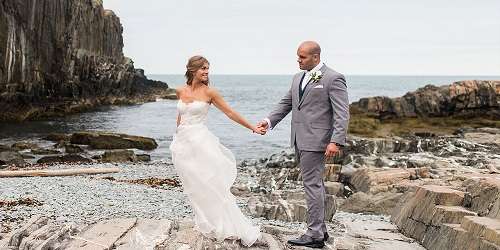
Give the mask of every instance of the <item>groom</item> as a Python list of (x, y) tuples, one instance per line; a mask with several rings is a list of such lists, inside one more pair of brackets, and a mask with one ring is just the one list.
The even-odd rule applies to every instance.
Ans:
[(299, 47), (297, 53), (299, 66), (302, 71), (294, 75), (291, 87), (287, 94), (281, 99), (276, 108), (270, 115), (257, 125), (265, 130), (274, 128), (291, 110), (292, 114), (291, 131), (291, 144), (295, 149), (296, 157), (299, 161), (306, 196), (307, 208), (307, 232), (299, 238), (287, 241), (292, 245), (305, 246), (315, 248), (322, 248), (329, 237), (325, 222), (325, 190), (323, 180), (324, 164), (325, 158), (335, 156), (346, 143), (346, 136), (349, 118), (349, 106), (346, 81), (343, 75), (326, 66), (320, 59), (321, 49), (319, 44), (313, 41), (305, 41)]

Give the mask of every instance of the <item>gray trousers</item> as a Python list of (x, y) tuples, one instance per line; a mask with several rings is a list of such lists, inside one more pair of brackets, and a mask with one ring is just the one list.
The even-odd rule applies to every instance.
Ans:
[(325, 166), (324, 162), (325, 158), (324, 152), (304, 151), (298, 149), (296, 145), (295, 146), (296, 158), (299, 163), (305, 191), (307, 207), (307, 230), (306, 235), (310, 236), (316, 239), (322, 239), (327, 230), (325, 222), (325, 206), (326, 208), (325, 199), (326, 195), (324, 186), (323, 177)]

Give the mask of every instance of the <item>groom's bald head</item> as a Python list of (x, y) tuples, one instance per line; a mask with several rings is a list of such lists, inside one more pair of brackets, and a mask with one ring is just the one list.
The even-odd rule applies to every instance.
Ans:
[(313, 41), (305, 41), (300, 44), (299, 49), (301, 49), (301, 48), (305, 50), (309, 53), (311, 54), (315, 54), (320, 55), (321, 53), (321, 48), (319, 44), (317, 42)]
[(300, 69), (305, 70), (310, 70), (320, 63), (321, 58), (320, 60), (321, 49), (318, 43), (314, 41), (305, 41), (300, 44), (300, 45), (297, 51), (298, 58), (297, 61), (299, 64)]

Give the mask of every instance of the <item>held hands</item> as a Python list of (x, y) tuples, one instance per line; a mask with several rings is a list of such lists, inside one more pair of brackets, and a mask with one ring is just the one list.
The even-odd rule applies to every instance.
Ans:
[(267, 122), (266, 121), (262, 121), (258, 123), (257, 124), (257, 128), (263, 132), (262, 136), (263, 134), (264, 136), (267, 132), (267, 130), (269, 126)]
[(261, 128), (263, 127), (257, 126), (255, 128), (255, 125), (252, 129), (253, 133), (258, 133), (256, 134), (264, 135), (266, 133), (265, 129)]

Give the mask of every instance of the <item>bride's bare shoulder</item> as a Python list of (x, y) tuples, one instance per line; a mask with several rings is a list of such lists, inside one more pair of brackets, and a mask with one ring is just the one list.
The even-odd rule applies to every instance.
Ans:
[(179, 96), (186, 90), (186, 86), (180, 86), (175, 89), (176, 91), (177, 96)]
[(206, 86), (208, 87), (205, 90), (205, 92), (210, 98), (211, 99), (215, 98), (220, 96), (219, 91), (215, 88)]
[(207, 86), (205, 90), (206, 93), (212, 95), (212, 94), (216, 94), (220, 92), (216, 89), (217, 88)]

